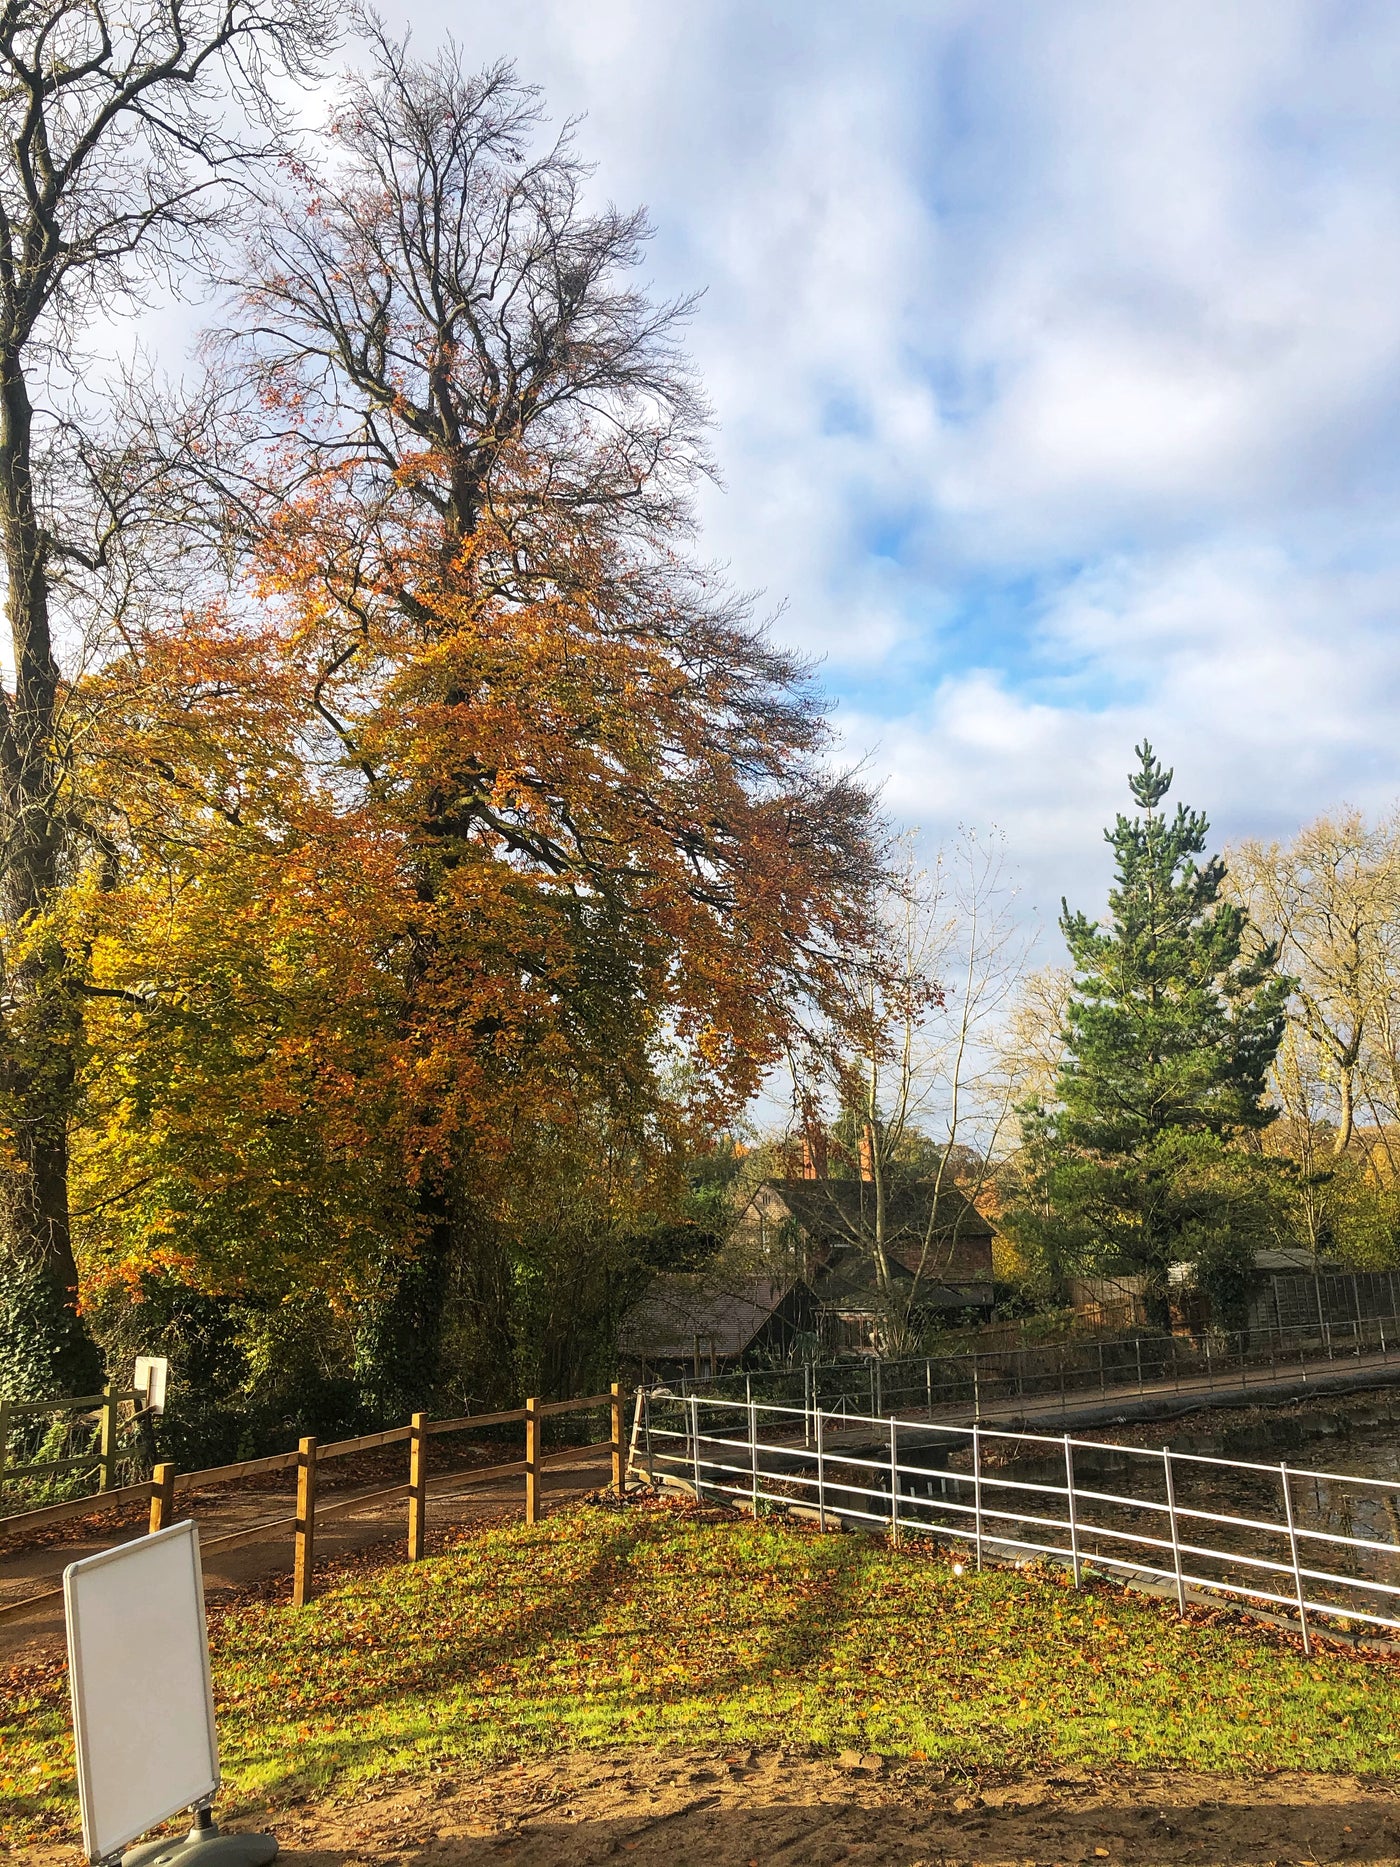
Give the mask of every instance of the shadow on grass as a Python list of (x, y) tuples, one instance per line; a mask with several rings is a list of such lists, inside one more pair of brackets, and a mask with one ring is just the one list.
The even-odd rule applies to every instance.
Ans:
[[(420, 1660), (384, 1653), (382, 1669), (375, 1670), (375, 1654), (366, 1652), (355, 1684), (346, 1686), (329, 1681), (331, 1689), (314, 1699), (288, 1705), (279, 1719), (259, 1725), (279, 1747), (293, 1737), (284, 1771), (259, 1778), (270, 1794), (280, 1784), (328, 1778), (405, 1747), (413, 1748), (428, 1738), (435, 1701), (499, 1667), (528, 1665), (556, 1640), (589, 1626), (629, 1580), (631, 1554), (639, 1543), (675, 1533), (672, 1527), (643, 1519), (619, 1518), (607, 1522), (601, 1549), (579, 1573), (563, 1577), (486, 1629), (477, 1627), (461, 1637), (436, 1638), (431, 1653)], [(449, 1572), (423, 1576), (423, 1588), (394, 1606), (401, 1614), (431, 1616), (449, 1608), (456, 1578)], [(286, 1672), (307, 1667), (331, 1643), (337, 1630), (333, 1624), (315, 1628), (311, 1641), (278, 1662)], [(259, 1768), (258, 1746), (231, 1734), (224, 1745), (234, 1771)], [(377, 1730), (360, 1738), (348, 1725), (348, 1720), (373, 1713)], [(334, 1717), (336, 1730), (323, 1736), (297, 1727)], [(392, 1729), (397, 1720), (407, 1727), (401, 1736)], [(238, 1715), (252, 1721), (246, 1701)], [(264, 1768), (272, 1755), (262, 1752)], [(473, 1593), (482, 1585), (472, 1577)]]

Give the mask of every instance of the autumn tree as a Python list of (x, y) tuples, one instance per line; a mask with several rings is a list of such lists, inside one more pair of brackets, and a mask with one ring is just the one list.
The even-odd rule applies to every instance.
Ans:
[(1286, 845), (1245, 841), (1231, 856), (1232, 888), (1263, 937), (1279, 949), (1282, 967), (1294, 978), (1289, 1017), (1298, 1030), (1292, 1058), (1296, 1082), (1309, 1075), (1326, 1088), (1334, 1153), (1343, 1155), (1352, 1143), (1359, 1105), (1365, 1100), (1365, 1069), (1372, 1038), (1387, 1028), (1387, 1003), (1393, 994), (1391, 955), (1400, 918), (1400, 854), (1393, 829), (1385, 824), (1370, 827), (1356, 811), (1335, 818), (1321, 817)]
[(0, 698), (0, 922), (3, 926), (4, 1011), (0, 1039), (0, 1107), (5, 1141), (0, 1193), (4, 1262), (0, 1307), (1, 1378), (8, 1389), (91, 1386), (94, 1356), (75, 1317), (76, 1278), (68, 1200), (68, 1134), (82, 1059), (88, 983), (80, 956), (66, 948), (49, 916), (58, 893), (88, 851), (101, 860), (102, 830), (73, 787), (68, 696), (74, 669), (91, 663), (118, 584), (132, 574), (125, 547), (150, 485), (102, 413), (101, 374), (87, 346), (98, 324), (139, 306), (144, 284), (187, 269), (230, 209), (232, 181), (269, 146), (276, 117), (269, 85), (281, 71), (304, 75), (329, 36), (322, 0), (234, 0), (192, 5), (156, 0), (118, 8), (102, 0), (21, 0), (0, 10), (0, 65), (5, 133), (0, 161), (0, 537), (13, 685)]
[(226, 380), (241, 371), (256, 418), (281, 412), (283, 430), (262, 452), (266, 490), (252, 530), (260, 600), (279, 616), (318, 731), (303, 740), (309, 769), (339, 815), (396, 848), (396, 937), (379, 948), (396, 981), (403, 1161), (418, 1205), (415, 1249), (393, 1245), (384, 1356), (436, 1341), (453, 1253), (482, 1253), (482, 1194), (532, 1122), (572, 1122), (603, 1106), (640, 1141), (743, 1103), (805, 1000), (820, 1000), (867, 933), (881, 840), (867, 792), (829, 765), (830, 736), (806, 670), (687, 556), (693, 483), (706, 472), (703, 401), (678, 344), (685, 303), (653, 304), (634, 282), (647, 228), (641, 215), (587, 207), (588, 176), (567, 134), (538, 148), (539, 100), (503, 66), (473, 77), (450, 54), (421, 63), (380, 33), (369, 74), (351, 81), (329, 129), (267, 219), (248, 260), (242, 337), (219, 354)]

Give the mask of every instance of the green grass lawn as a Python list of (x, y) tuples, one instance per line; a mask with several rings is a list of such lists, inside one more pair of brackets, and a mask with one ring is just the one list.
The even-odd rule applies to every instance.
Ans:
[[(214, 1631), (214, 1672), (228, 1803), (312, 1792), (449, 1758), (479, 1762), (566, 1746), (788, 1744), (869, 1750), (967, 1767), (1177, 1765), (1233, 1772), (1283, 1768), (1390, 1773), (1400, 1768), (1400, 1667), (1329, 1651), (1307, 1662), (1293, 1646), (1242, 1625), (1181, 1625), (1169, 1609), (1101, 1589), (1076, 1593), (1059, 1577), (998, 1569), (955, 1576), (945, 1555), (870, 1539), (647, 1505), (623, 1511), (583, 1507), (531, 1529), (516, 1525), (474, 1537), (416, 1567), (389, 1566), (341, 1583), (305, 1610), (257, 1604), (226, 1613)], [(17, 1837), (76, 1825), (65, 1679), (60, 1669), (15, 1677), (0, 1715), (0, 1832)]]

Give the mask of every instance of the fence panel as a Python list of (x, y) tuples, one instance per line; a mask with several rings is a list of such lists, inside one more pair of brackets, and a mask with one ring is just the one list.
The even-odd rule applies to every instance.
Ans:
[(1066, 1564), (1077, 1587), (1086, 1571), (1166, 1590), (1184, 1614), (1190, 1593), (1208, 1601), (1228, 1598), (1296, 1618), (1309, 1650), (1312, 1619), (1400, 1632), (1400, 1482), (1127, 1446), (1080, 1438), (818, 1407), (810, 1423), (806, 1404), (796, 1407), (654, 1388), (641, 1396), (648, 1470), (704, 1499), (723, 1499), (754, 1511), (776, 1509), (899, 1535), (905, 1529), (968, 1546), (979, 1564), (986, 1555), (1019, 1562), (1046, 1557)]

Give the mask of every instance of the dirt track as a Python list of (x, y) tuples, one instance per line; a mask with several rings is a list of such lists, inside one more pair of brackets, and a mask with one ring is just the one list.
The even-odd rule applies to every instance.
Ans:
[[(509, 1861), (520, 1867), (586, 1867), (625, 1856), (638, 1867), (856, 1867), (954, 1867), (954, 1863), (1193, 1863), (1394, 1862), (1400, 1860), (1400, 1792), (1346, 1778), (1293, 1775), (1234, 1780), (1180, 1773), (962, 1779), (915, 1765), (889, 1770), (876, 1759), (857, 1766), (769, 1752), (642, 1753), (586, 1753), (374, 1793), (355, 1801), (292, 1805), (231, 1826), (273, 1826), (289, 1867), (471, 1867)], [(34, 1850), (33, 1867), (74, 1867), (81, 1857), (73, 1848)]]
[[(0, 1606), (61, 1586), (63, 1568), (70, 1562), (144, 1533), (149, 1515), (144, 1505), (115, 1518), (60, 1525), (12, 1551), (0, 1546)], [(246, 1586), (290, 1573), (293, 1542), (291, 1530), (285, 1527), (259, 1540), (226, 1550), (208, 1549), (204, 1562), (205, 1593), (211, 1610), (235, 1598)], [(194, 1516), (204, 1538), (211, 1538), (292, 1513), (296, 1495), (282, 1486), (265, 1484), (181, 1497), (176, 1517)], [(523, 1508), (523, 1479), (513, 1478), (431, 1497), (428, 1508), (430, 1548), (436, 1533), (519, 1518)], [(318, 1568), (383, 1544), (387, 1536), (406, 1536), (406, 1504), (400, 1499), (318, 1524), (316, 1541)], [(65, 1640), (61, 1599), (0, 1622), (0, 1657), (8, 1661), (39, 1657)], [(611, 1470), (607, 1455), (545, 1475), (544, 1507), (554, 1509), (606, 1484)]]

